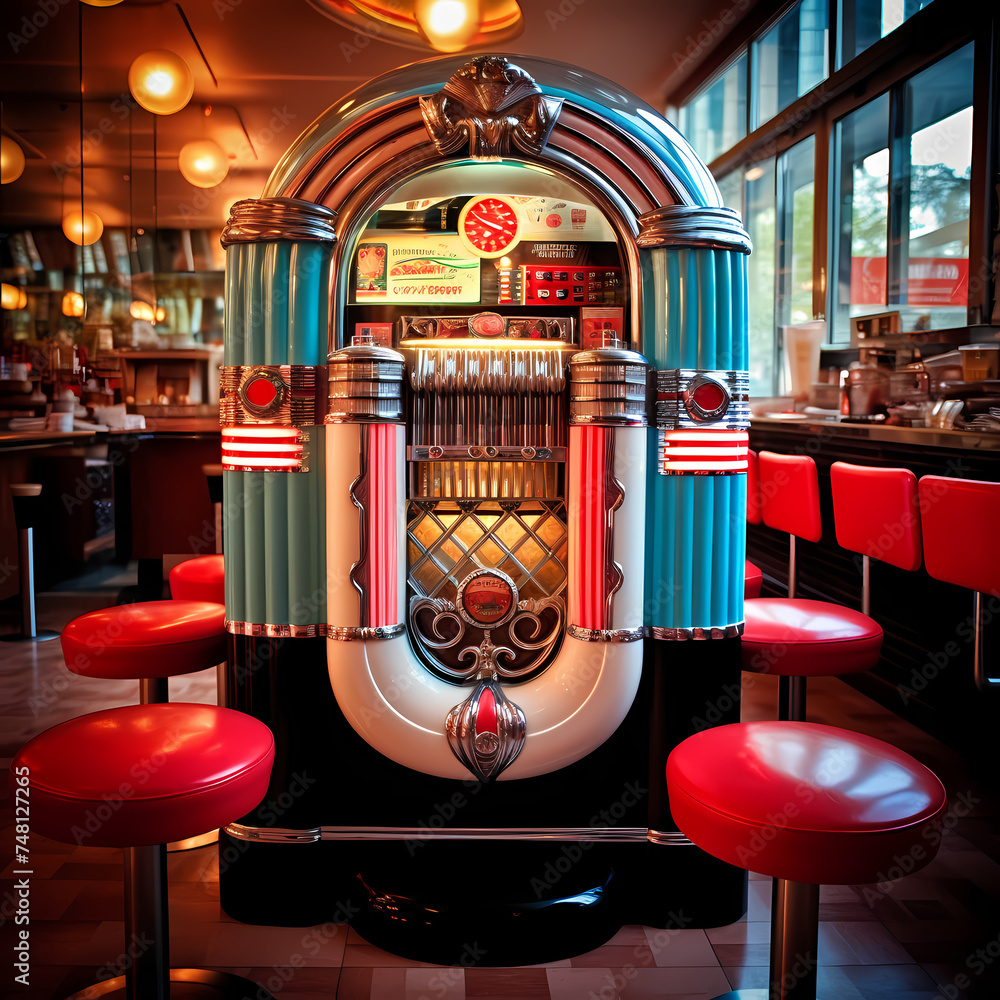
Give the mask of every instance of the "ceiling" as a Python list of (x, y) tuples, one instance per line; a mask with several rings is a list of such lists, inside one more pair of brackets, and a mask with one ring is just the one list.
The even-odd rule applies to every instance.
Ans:
[[(78, 19), (82, 21), (84, 202), (102, 216), (106, 226), (221, 227), (234, 199), (258, 196), (272, 167), (297, 136), (328, 107), (371, 77), (436, 53), (396, 45), (361, 34), (332, 21), (304, 0), (128, 0), (114, 7), (94, 7), (71, 0), (4, 0), (1, 19), (5, 41), (0, 81), (3, 132), (20, 142), (28, 160), (21, 178), (0, 188), (0, 225), (5, 230), (59, 223), (64, 210), (80, 205), (80, 72)], [(520, 0), (526, 24), (523, 34), (502, 46), (508, 52), (555, 58), (611, 79), (658, 108), (697, 64), (751, 6), (754, 0), (703, 0), (697, 4), (678, 0)], [(155, 116), (128, 102), (127, 69), (138, 53), (155, 48), (171, 48), (186, 60), (195, 76), (195, 96), (186, 108), (172, 116)], [(198, 189), (185, 182), (177, 168), (177, 154), (184, 143), (197, 138), (214, 138), (230, 157), (230, 176), (214, 189)]]

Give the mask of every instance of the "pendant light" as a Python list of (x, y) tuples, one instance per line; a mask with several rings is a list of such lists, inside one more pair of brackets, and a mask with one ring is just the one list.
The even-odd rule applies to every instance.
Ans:
[(193, 185), (200, 188), (212, 188), (222, 182), (228, 174), (229, 166), (227, 155), (220, 145), (212, 139), (190, 141), (182, 147), (178, 159), (179, 170), (184, 178)]
[(480, 28), (480, 16), (478, 0), (414, 0), (414, 17), (421, 32), (434, 49), (444, 52), (460, 52)]
[(21, 175), (25, 166), (25, 157), (22, 149), (14, 140), (7, 136), (1, 136), (0, 141), (0, 182), (7, 184), (17, 180)]
[(80, 246), (88, 246), (98, 241), (102, 236), (104, 227), (102, 219), (97, 213), (89, 209), (69, 211), (63, 218), (62, 223), (63, 232), (70, 241)]
[(61, 304), (61, 310), (64, 316), (74, 318), (83, 318), (85, 310), (85, 302), (81, 293), (74, 291), (69, 291), (63, 294)]
[(27, 303), (27, 298), (26, 293), (23, 288), (7, 283), (3, 283), (0, 287), (0, 305), (3, 309), (12, 310), (20, 310), (25, 308)]
[(84, 99), (82, 21), (82, 7), (78, 7), (78, 56), (79, 104), (80, 168), (80, 208), (64, 214), (62, 222), (63, 232), (70, 241), (79, 246), (88, 246), (98, 241), (102, 236), (104, 227), (102, 219), (97, 213), (85, 207), (84, 200), (84, 134), (83, 105)]
[[(525, 20), (517, 0), (306, 0), (309, 4), (331, 19), (369, 37), (421, 49), (431, 47), (439, 51), (454, 52), (467, 48), (495, 46), (524, 32)], [(341, 44), (342, 54), (349, 59), (355, 54), (361, 55), (362, 44), (345, 42)], [(574, 0), (577, 7), (584, 0)]]
[(194, 89), (193, 74), (185, 61), (174, 52), (163, 49), (146, 51), (136, 58), (129, 69), (128, 80), (130, 91), (141, 107), (155, 114), (162, 115), (172, 114), (185, 107), (192, 97)]

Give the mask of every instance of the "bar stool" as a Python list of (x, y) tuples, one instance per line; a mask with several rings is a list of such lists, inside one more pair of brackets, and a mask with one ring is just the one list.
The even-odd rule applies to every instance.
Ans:
[(796, 538), (819, 542), (822, 532), (816, 464), (810, 456), (791, 456), (762, 451), (759, 455), (761, 510), (764, 524), (789, 534), (788, 598), (753, 598), (744, 604), (745, 623), (741, 646), (742, 667), (749, 672), (779, 675), (779, 718), (804, 721), (806, 706), (806, 676), (838, 676), (870, 669), (878, 663), (883, 633), (881, 627), (867, 615), (835, 603), (797, 598)]
[[(167, 703), (169, 678), (220, 665), (226, 659), (227, 639), (224, 608), (219, 603), (199, 600), (172, 600), (120, 605), (91, 612), (71, 621), (63, 630), (62, 641), (64, 660), (69, 670), (80, 675), (113, 679), (138, 679), (140, 704)], [(190, 850), (218, 841), (218, 829), (211, 828), (179, 841), (172, 841), (167, 845), (170, 852)]]
[(984, 593), (997, 594), (1000, 589), (1000, 533), (997, 529), (997, 515), (1000, 510), (1000, 483), (928, 475), (920, 478), (918, 485), (925, 566), (928, 574), (935, 579), (974, 591), (975, 636), (974, 641), (974, 680), (980, 690), (1000, 686), (1000, 678), (989, 673), (985, 664), (983, 641), (984, 618), (982, 597)]
[(21, 626), (19, 632), (0, 636), (1, 641), (22, 641), (39, 642), (56, 638), (60, 634), (54, 630), (36, 628), (33, 535), (34, 528), (40, 525), (42, 514), (42, 507), (39, 499), (43, 485), (35, 483), (11, 483), (10, 488), (16, 525), (19, 537), (18, 568), (21, 611)]
[(170, 571), (168, 577), (171, 596), (174, 600), (194, 600), (225, 604), (224, 575), (224, 556), (219, 553), (187, 559), (175, 565)]
[(871, 737), (809, 722), (769, 722), (727, 724), (699, 732), (680, 743), (667, 758), (666, 776), (671, 814), (679, 829), (694, 843), (717, 859), (773, 877), (769, 990), (736, 990), (717, 1000), (814, 1000), (816, 992), (819, 884), (864, 884), (887, 881), (922, 868), (934, 858), (940, 838), (922, 836), (946, 811), (945, 788), (931, 771), (900, 749)]
[(870, 616), (870, 562), (872, 558), (909, 571), (919, 570), (922, 560), (921, 527), (916, 475), (906, 468), (867, 467), (838, 461), (831, 465), (830, 473), (836, 538), (841, 547), (862, 555), (861, 612)]
[[(749, 523), (761, 524), (759, 481), (758, 456), (755, 451), (749, 450), (748, 455), (746, 518)], [(748, 559), (745, 562), (745, 579), (744, 599), (759, 598), (763, 582), (763, 573), (758, 567)]]
[(71, 621), (62, 631), (62, 648), (67, 669), (80, 675), (113, 679), (137, 679), (141, 704), (168, 702), (168, 678), (215, 666), (226, 658), (225, 608), (216, 602), (171, 600), (143, 602), (106, 608), (85, 614)]
[[(267, 726), (245, 714), (216, 706), (177, 703), (128, 706), (96, 712), (62, 723), (33, 738), (15, 754), (11, 767), (12, 794), (26, 790), (31, 800), (31, 831), (62, 842), (124, 849), (125, 866), (125, 953), (134, 956), (123, 975), (76, 993), (70, 1000), (118, 995), (133, 1000), (168, 1000), (171, 984), (190, 984), (176, 995), (213, 997), (219, 1000), (270, 999), (268, 991), (241, 977), (203, 969), (170, 969), (165, 841), (183, 839), (210, 826), (219, 827), (240, 818), (257, 806), (266, 794), (274, 757), (274, 740)], [(136, 949), (139, 942), (152, 942), (149, 948)]]

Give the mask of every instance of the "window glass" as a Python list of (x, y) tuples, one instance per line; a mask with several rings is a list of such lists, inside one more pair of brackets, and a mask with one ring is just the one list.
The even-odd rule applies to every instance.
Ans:
[(971, 187), (972, 73), (973, 47), (971, 43), (913, 77), (896, 90), (898, 133), (889, 144), (889, 95), (884, 95), (842, 119), (835, 128), (835, 154), (837, 161), (836, 282), (833, 295), (834, 341), (849, 341), (851, 317), (898, 310), (900, 330), (911, 331), (961, 326), (966, 322), (969, 273), (969, 218)]
[(889, 98), (886, 94), (851, 113), (837, 123), (834, 133), (836, 172), (834, 177), (837, 194), (835, 205), (835, 254), (832, 331), (831, 341), (843, 343), (850, 340), (850, 317), (882, 311), (875, 306), (885, 303), (886, 248), (888, 243), (889, 123)]
[(828, 0), (801, 0), (788, 13), (754, 43), (754, 94), (757, 104), (752, 128), (758, 128), (828, 77)]
[(810, 135), (778, 158), (778, 186), (779, 225), (778, 244), (779, 259), (778, 284), (778, 323), (783, 326), (814, 319), (813, 298), (813, 237), (815, 190), (815, 137)]
[(745, 52), (679, 111), (679, 128), (704, 162), (708, 163), (740, 141), (747, 133), (746, 93), (747, 57)]
[(771, 158), (749, 166), (744, 175), (745, 218), (744, 223), (752, 240), (754, 249), (748, 260), (749, 340), (750, 392), (756, 396), (773, 396), (776, 390), (775, 285), (776, 208), (775, 185), (775, 160)]
[(837, 67), (841, 67), (883, 37), (889, 34), (915, 13), (928, 5), (932, 0), (841, 0), (841, 20), (839, 36)]
[(742, 201), (742, 171), (737, 169), (716, 180), (725, 206), (743, 214)]
[(900, 257), (889, 290), (890, 307), (899, 305), (903, 330), (941, 328), (966, 324), (969, 272), (969, 224), (972, 141), (972, 47), (971, 43), (907, 81), (904, 92), (907, 127), (902, 143), (899, 217), (901, 221)]

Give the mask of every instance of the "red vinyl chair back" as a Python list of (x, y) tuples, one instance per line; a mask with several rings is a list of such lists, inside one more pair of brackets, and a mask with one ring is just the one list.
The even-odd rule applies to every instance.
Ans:
[(831, 488), (837, 542), (841, 547), (910, 571), (918, 570), (922, 562), (921, 524), (916, 477), (909, 469), (867, 467), (841, 462), (831, 464)]
[(1000, 483), (928, 475), (921, 477), (918, 485), (925, 567), (929, 575), (936, 579), (983, 593), (1000, 591)]
[(814, 460), (810, 456), (794, 455), (782, 455), (762, 450), (758, 455), (759, 485), (763, 524), (811, 542), (818, 542), (822, 534), (817, 471)]
[(762, 524), (759, 467), (758, 453), (749, 449), (748, 454), (747, 487), (747, 509), (746, 518), (749, 523), (756, 524)]

